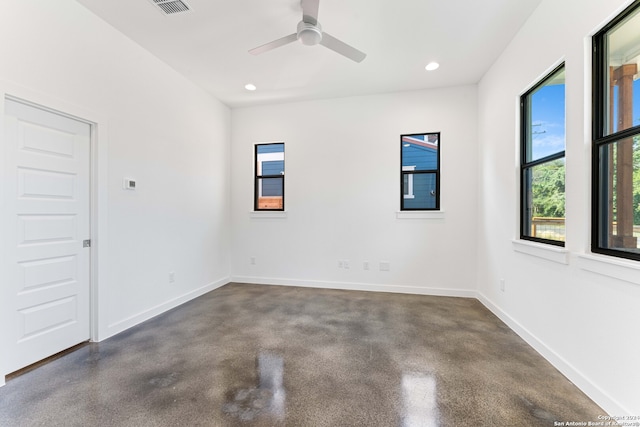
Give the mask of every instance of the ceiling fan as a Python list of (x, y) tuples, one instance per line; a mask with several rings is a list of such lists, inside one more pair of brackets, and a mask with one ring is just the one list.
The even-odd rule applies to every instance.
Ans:
[(303, 12), (303, 17), (297, 26), (297, 32), (273, 41), (250, 50), (249, 53), (257, 55), (293, 42), (299, 40), (302, 44), (310, 46), (320, 44), (358, 63), (365, 59), (366, 54), (343, 42), (323, 31), (321, 26), (317, 19), (319, 6), (319, 0), (301, 0)]

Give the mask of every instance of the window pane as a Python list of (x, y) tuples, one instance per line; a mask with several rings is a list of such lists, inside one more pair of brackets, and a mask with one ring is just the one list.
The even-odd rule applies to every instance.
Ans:
[(257, 186), (258, 188), (258, 209), (282, 209), (283, 205), (283, 190), (284, 178), (258, 178)]
[(561, 69), (546, 79), (544, 83), (527, 96), (527, 109), (528, 116), (525, 123), (527, 134), (526, 163), (561, 152), (565, 150), (565, 75), (564, 66)]
[(410, 168), (417, 171), (430, 171), (438, 169), (438, 134), (426, 134), (422, 135), (407, 135), (402, 137), (402, 164), (403, 170)]
[(632, 127), (640, 125), (640, 82), (638, 73), (640, 60), (640, 8), (606, 34), (605, 42), (607, 47), (606, 70), (608, 77), (604, 82), (607, 95), (606, 106), (607, 116), (605, 120), (605, 135), (609, 135)]
[(402, 204), (402, 209), (437, 209), (436, 202), (437, 198), (436, 189), (436, 173), (415, 173), (413, 174), (404, 174), (403, 179), (405, 185), (404, 190), (404, 196)]
[(257, 165), (257, 176), (270, 175), (284, 175), (284, 144), (278, 143), (276, 144), (265, 144), (257, 145), (257, 159), (256, 157)]
[(637, 136), (601, 146), (599, 150), (599, 172), (600, 178), (598, 207), (600, 220), (598, 242), (600, 247), (639, 253), (640, 221), (640, 136)]
[(565, 242), (565, 158), (533, 166), (523, 171), (523, 182), (525, 186), (525, 205), (523, 222), (524, 226), (522, 231), (525, 236)]
[(254, 210), (284, 210), (284, 180), (285, 170), (284, 143), (256, 144), (255, 171), (255, 183)]

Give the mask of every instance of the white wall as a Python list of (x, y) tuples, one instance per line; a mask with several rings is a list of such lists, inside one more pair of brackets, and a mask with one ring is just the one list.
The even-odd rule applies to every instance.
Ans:
[[(590, 255), (590, 104), (591, 36), (630, 1), (570, 0), (545, 0), (479, 84), (479, 187), (478, 283), (481, 300), (492, 309), (607, 411), (613, 415), (640, 414), (640, 317), (640, 267), (638, 263), (612, 261), (607, 257)], [(565, 253), (511, 242), (518, 236), (518, 207), (519, 199), (517, 163), (518, 135), (518, 97), (562, 60), (566, 61), (566, 80), (567, 110), (566, 183), (567, 241)], [(500, 292), (499, 279), (505, 279), (506, 291)], [(514, 249), (529, 251), (534, 254), (526, 254)]]
[[(93, 271), (99, 297), (97, 338), (103, 339), (147, 318), (227, 282), (229, 275), (229, 206), (230, 110), (72, 0), (4, 0), (0, 21), (0, 91), (97, 122), (96, 162), (94, 166), (96, 213), (94, 224), (96, 247)], [(134, 192), (122, 190), (123, 177), (136, 178), (138, 189)], [(0, 340), (8, 339), (7, 321), (2, 323)], [(168, 271), (175, 271), (176, 282), (169, 285)], [(0, 300), (0, 310), (7, 311)]]
[[(477, 153), (476, 87), (463, 87), (234, 109), (232, 116), (232, 181), (233, 279), (242, 282), (288, 284), (309, 286), (453, 295), (474, 295), (475, 275), (473, 269), (460, 267), (475, 259), (475, 237)], [(441, 206), (444, 211), (444, 218), (412, 219), (397, 219), (400, 200), (400, 135), (404, 133), (441, 132)], [(285, 145), (285, 218), (252, 217), (254, 143), (283, 141)], [(390, 272), (379, 272), (379, 261), (390, 262)], [(338, 260), (350, 260), (350, 269), (338, 268)], [(371, 270), (363, 270), (364, 261), (370, 262)], [(250, 257), (255, 257), (256, 265), (250, 265)]]

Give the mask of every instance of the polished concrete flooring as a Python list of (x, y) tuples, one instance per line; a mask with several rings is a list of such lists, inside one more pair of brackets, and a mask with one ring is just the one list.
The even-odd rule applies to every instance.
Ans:
[(603, 411), (475, 299), (471, 299), (238, 284), (230, 284), (100, 343), (92, 343), (8, 382), (0, 391), (0, 426), (406, 426), (554, 426), (554, 422), (595, 421)]

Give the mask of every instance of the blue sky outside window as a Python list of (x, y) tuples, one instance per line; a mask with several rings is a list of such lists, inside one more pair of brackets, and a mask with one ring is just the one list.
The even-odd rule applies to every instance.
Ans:
[(565, 86), (563, 69), (551, 78), (549, 82), (542, 86), (530, 96), (530, 128), (531, 142), (526, 161), (533, 161), (561, 152), (565, 150)]

